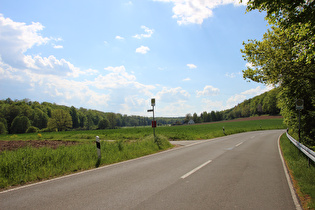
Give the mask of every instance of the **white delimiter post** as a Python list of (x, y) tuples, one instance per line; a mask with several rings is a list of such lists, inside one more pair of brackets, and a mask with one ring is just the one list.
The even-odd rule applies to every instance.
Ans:
[(100, 143), (99, 136), (96, 136), (96, 145), (97, 149), (98, 159), (102, 158), (101, 157)]

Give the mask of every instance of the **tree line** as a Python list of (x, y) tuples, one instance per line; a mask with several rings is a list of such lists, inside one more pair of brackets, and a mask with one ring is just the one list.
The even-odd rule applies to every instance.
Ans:
[[(4, 100), (0, 100), (0, 134), (7, 134), (5, 133), (14, 134), (21, 133), (57, 131), (72, 130), (81, 130), (104, 129), (113, 129), (118, 127), (133, 126), (146, 126), (151, 124), (152, 119), (147, 117), (138, 116), (132, 115), (133, 116), (123, 115), (118, 113), (106, 112), (82, 108), (76, 108), (73, 106), (69, 107), (53, 103), (45, 102), (40, 103), (36, 101), (30, 101), (29, 99), (17, 100), (12, 100), (9, 98)], [(159, 125), (167, 124), (171, 124), (182, 118), (157, 118)]]
[[(0, 100), (0, 134), (12, 134), (38, 132), (60, 131), (69, 130), (113, 129), (118, 127), (135, 126), (146, 126), (151, 125), (152, 118), (132, 115), (131, 116), (108, 112), (104, 112), (82, 108), (69, 107), (53, 103), (32, 101), (28, 99), (18, 100), (12, 100), (9, 98), (5, 100)], [(256, 115), (268, 114), (275, 115), (279, 114), (279, 110), (276, 106), (277, 99), (276, 98), (278, 91), (276, 88), (259, 96), (247, 100), (231, 109), (222, 111), (204, 111), (199, 116), (196, 112), (192, 115), (188, 114), (184, 117), (173, 117), (175, 118), (160, 117), (156, 118), (158, 126), (174, 124), (186, 124), (189, 120), (193, 119), (195, 123), (212, 122)]]
[(209, 112), (205, 111), (199, 114), (195, 113), (191, 114), (186, 114), (186, 116), (183, 123), (188, 123), (192, 119), (195, 123), (199, 123), (212, 122), (224, 120), (230, 120), (238, 118), (243, 118), (252, 116), (269, 115), (280, 115), (280, 110), (277, 105), (277, 99), (279, 92), (279, 88), (275, 88), (271, 90), (253, 98), (245, 100), (241, 103), (230, 109), (225, 110), (221, 111), (213, 111)]

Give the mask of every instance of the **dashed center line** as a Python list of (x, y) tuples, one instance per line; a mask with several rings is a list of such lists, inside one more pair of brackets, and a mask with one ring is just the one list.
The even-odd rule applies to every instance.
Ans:
[(197, 171), (211, 162), (213, 160), (210, 160), (206, 162), (194, 169), (182, 176), (181, 178), (184, 179), (186, 178)]
[(240, 144), (235, 145), (235, 147), (236, 147), (240, 146), (243, 142), (238, 143)]

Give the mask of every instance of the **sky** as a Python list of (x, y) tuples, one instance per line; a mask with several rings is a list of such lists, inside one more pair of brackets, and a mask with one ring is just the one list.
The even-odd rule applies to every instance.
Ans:
[(250, 39), (261, 40), (269, 26), (264, 19), (265, 13), (254, 11), (246, 13), (245, 1), (242, 5), (238, 1), (228, 0), (94, 0), (87, 1), (75, 0), (31, 0), (27, 1), (15, 0), (0, 0), (0, 99), (22, 100), (26, 98), (32, 101), (55, 103), (61, 105), (71, 106), (130, 115), (151, 116), (147, 111), (151, 106), (151, 97), (156, 99), (155, 116), (162, 117), (176, 117), (188, 114), (225, 110), (233, 107), (237, 104), (271, 89), (272, 88), (261, 84), (244, 80), (241, 74), (248, 64), (242, 57), (243, 41)]

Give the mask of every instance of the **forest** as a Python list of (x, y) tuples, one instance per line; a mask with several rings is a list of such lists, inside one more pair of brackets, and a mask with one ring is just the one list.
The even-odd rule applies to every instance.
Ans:
[[(146, 126), (151, 125), (152, 118), (133, 115), (129, 116), (125, 114), (123, 115), (118, 113), (106, 112), (82, 108), (69, 107), (53, 103), (32, 101), (28, 99), (18, 100), (12, 100), (8, 98), (4, 100), (0, 100), (0, 134), (9, 134), (58, 131), (71, 130), (113, 129), (115, 128), (135, 126)], [(179, 125), (186, 124), (191, 118), (197, 123), (211, 122), (258, 115), (278, 115), (280, 110), (277, 106), (277, 95), (279, 91), (277, 88), (245, 101), (230, 109), (222, 111), (205, 111), (199, 114), (188, 114), (184, 117), (171, 118), (163, 117), (156, 118), (158, 126), (169, 125)]]

